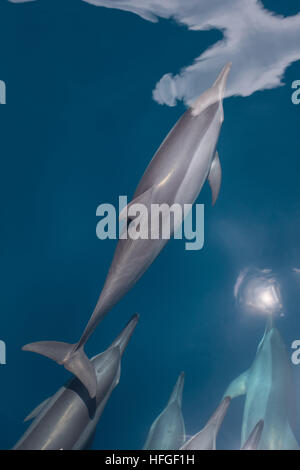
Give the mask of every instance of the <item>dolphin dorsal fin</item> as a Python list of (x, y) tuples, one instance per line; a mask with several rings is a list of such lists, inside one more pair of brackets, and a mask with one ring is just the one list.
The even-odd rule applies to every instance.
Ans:
[(24, 420), (24, 422), (26, 422), (35, 418), (40, 414), (49, 401), (51, 397), (49, 397), (41, 403), (35, 408), (34, 409)]
[(220, 191), (222, 175), (222, 171), (218, 153), (217, 151), (212, 162), (210, 170), (208, 177), (209, 184), (212, 192), (212, 205), (214, 206), (215, 203), (218, 197)]

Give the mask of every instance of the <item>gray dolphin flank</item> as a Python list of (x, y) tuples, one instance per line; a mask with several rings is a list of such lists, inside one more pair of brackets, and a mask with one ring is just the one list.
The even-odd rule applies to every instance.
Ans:
[[(231, 64), (227, 64), (211, 88), (203, 93), (178, 121), (160, 146), (146, 170), (136, 190), (132, 202), (120, 213), (120, 219), (127, 221), (127, 231), (134, 222), (129, 213), (133, 204), (142, 204), (147, 207), (149, 214), (154, 204), (158, 205), (167, 204), (169, 208), (175, 204), (183, 208), (185, 204), (194, 204), (207, 178), (212, 189), (213, 203), (217, 200), (221, 182), (221, 167), (216, 149), (224, 117), (223, 110), (223, 99), (225, 87)], [(74, 344), (51, 341), (45, 341), (28, 344), (22, 349), (41, 354), (52, 359), (77, 376), (86, 387), (91, 397), (96, 395), (96, 378), (92, 367), (84, 351), (85, 344), (103, 317), (134, 285), (156, 258), (169, 239), (160, 235), (155, 240), (150, 234), (154, 232), (159, 234), (168, 222), (171, 236), (182, 221), (182, 216), (170, 222), (170, 217), (163, 215), (161, 225), (147, 229), (146, 237), (136, 239), (128, 238), (119, 240), (103, 289), (93, 313), (79, 341)]]
[(225, 397), (220, 404), (203, 429), (199, 432), (190, 438), (179, 450), (216, 450), (216, 438), (223, 421), (228, 409), (230, 402), (231, 401), (229, 397)]
[(182, 372), (179, 377), (173, 390), (167, 405), (165, 409), (160, 414), (152, 424), (146, 441), (142, 450), (177, 450), (185, 440), (185, 429), (184, 422), (181, 410), (182, 400), (182, 395), (184, 383), (184, 373)]
[(99, 419), (112, 392), (119, 382), (121, 367), (121, 358), (136, 326), (139, 315), (135, 315), (107, 350), (91, 359), (91, 366), (95, 372), (97, 383), (96, 397), (91, 398), (82, 384), (77, 378), (73, 378), (54, 395), (37, 407), (24, 421), (35, 419), (28, 429), (15, 446), (14, 450), (74, 450), (87, 449), (91, 444)]
[(264, 424), (258, 449), (269, 450), (289, 450), (300, 449), (291, 428), (292, 417), (295, 412), (295, 404), (293, 394), (294, 388), (290, 360), (287, 354), (285, 346), (277, 329), (269, 322), (266, 328), (265, 333), (258, 347), (254, 361), (250, 369), (242, 374), (230, 384), (225, 393), (233, 398), (242, 395), (246, 395), (243, 419), (241, 440), (243, 445), (257, 423), (263, 419)]

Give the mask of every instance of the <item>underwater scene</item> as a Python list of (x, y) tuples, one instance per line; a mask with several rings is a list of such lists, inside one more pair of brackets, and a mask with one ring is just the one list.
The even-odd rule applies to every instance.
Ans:
[(138, 460), (122, 460), (122, 451), (178, 451), (183, 457), (196, 450), (300, 450), (300, 184), (300, 6), (296, 0), (137, 0), (0, 0), (0, 121), (2, 228), (1, 232), (0, 413), (0, 450), (118, 450), (104, 463), (138, 465)]

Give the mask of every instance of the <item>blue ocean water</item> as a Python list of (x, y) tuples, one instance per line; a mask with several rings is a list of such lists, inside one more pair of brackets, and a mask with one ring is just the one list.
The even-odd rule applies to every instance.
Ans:
[[(119, 194), (131, 196), (148, 162), (166, 134), (184, 110), (183, 104), (172, 108), (158, 105), (151, 97), (155, 84), (167, 70), (175, 73), (223, 36), (220, 31), (190, 31), (170, 20), (150, 23), (131, 13), (95, 7), (76, 0), (49, 0), (17, 5), (1, 0), (0, 5), (0, 78), (7, 83), (7, 105), (0, 107), (1, 193), (1, 312), (0, 337), (7, 343), (7, 364), (0, 366), (1, 383), (0, 410), (1, 423), (0, 448), (11, 448), (26, 429), (23, 419), (36, 405), (55, 392), (70, 377), (65, 370), (45, 358), (21, 351), (22, 345), (35, 340), (52, 339), (73, 342), (79, 337), (98, 299), (115, 247), (115, 241), (100, 241), (96, 236), (96, 207), (103, 202), (117, 203)], [(183, 400), (183, 409), (188, 435), (200, 429), (214, 410), (229, 382), (250, 365), (264, 330), (265, 318), (244, 314), (235, 303), (232, 290), (239, 272), (247, 266), (268, 267), (276, 272), (282, 286), (285, 316), (276, 323), (289, 350), (292, 341), (300, 338), (299, 305), (299, 281), (291, 269), (300, 265), (299, 107), (291, 103), (291, 83), (300, 77), (300, 64), (295, 63), (287, 70), (282, 87), (256, 93), (246, 98), (230, 98), (224, 103), (225, 119), (218, 147), (223, 168), (222, 190), (216, 206), (211, 209), (209, 188), (205, 188), (197, 201), (205, 204), (205, 247), (199, 252), (184, 250), (184, 241), (172, 240), (136, 286), (105, 318), (87, 345), (87, 353), (92, 356), (106, 348), (135, 311), (141, 314), (139, 324), (123, 358), (121, 379), (102, 416), (93, 445), (95, 449), (134, 449), (142, 447), (150, 425), (164, 406), (179, 373), (184, 369), (186, 378)], [(238, 448), (243, 406), (242, 397), (232, 403), (219, 436), (219, 448)], [(297, 13), (297, 2), (263, 2), (267, 8), (284, 15)], [(300, 367), (293, 367), (299, 397)]]

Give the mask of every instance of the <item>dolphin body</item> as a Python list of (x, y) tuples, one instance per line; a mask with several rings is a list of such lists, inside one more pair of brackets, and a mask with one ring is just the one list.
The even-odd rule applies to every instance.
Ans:
[(291, 417), (295, 411), (293, 392), (294, 388), (290, 361), (283, 341), (278, 331), (273, 325), (271, 320), (266, 327), (264, 335), (258, 347), (254, 361), (249, 370), (243, 373), (230, 384), (224, 395), (233, 398), (242, 395), (246, 395), (243, 419), (241, 440), (243, 446), (254, 427), (261, 420), (265, 421), (258, 449), (267, 450), (295, 450), (299, 448), (290, 425)]
[(225, 397), (220, 404), (203, 429), (199, 432), (190, 438), (179, 450), (216, 450), (216, 438), (223, 421), (228, 409), (230, 402), (231, 401), (229, 397)]
[(143, 447), (143, 450), (176, 450), (181, 446), (185, 439), (185, 429), (184, 422), (181, 410), (182, 400), (182, 395), (184, 383), (184, 373), (181, 373), (176, 383), (166, 407), (165, 408), (156, 419), (151, 426), (147, 439)]
[(46, 400), (28, 415), (25, 421), (35, 419), (31, 425), (15, 446), (14, 450), (80, 450), (89, 448), (93, 439), (98, 421), (113, 390), (118, 385), (121, 369), (121, 358), (135, 328), (138, 320), (138, 315), (135, 315), (107, 350), (91, 359), (91, 363), (97, 378), (97, 388), (96, 397), (91, 398), (82, 384), (76, 377), (72, 379), (55, 394)]
[[(223, 120), (223, 99), (226, 81), (231, 67), (230, 62), (223, 69), (212, 87), (204, 92), (184, 114), (169, 133), (157, 151), (145, 172), (136, 190), (132, 202), (120, 213), (120, 219), (127, 222), (127, 231), (136, 222), (130, 218), (130, 207), (134, 204), (142, 204), (150, 211), (154, 204), (167, 204), (170, 208), (174, 203), (182, 207), (186, 204), (194, 204), (207, 178), (212, 190), (213, 205), (217, 199), (221, 182), (221, 167), (216, 148)], [(130, 238), (119, 240), (103, 289), (93, 313), (79, 341), (74, 344), (52, 341), (43, 341), (25, 345), (23, 349), (41, 354), (52, 359), (77, 376), (86, 387), (91, 397), (96, 395), (96, 377), (93, 368), (84, 352), (84, 345), (106, 313), (128, 292), (156, 258), (168, 240), (161, 236), (156, 239), (149, 237), (134, 239)], [(159, 233), (169, 220), (171, 235), (183, 219), (170, 222), (170, 217), (163, 217), (162, 225), (158, 227), (151, 227), (151, 232)]]
[(256, 425), (245, 443), (241, 449), (242, 450), (257, 450), (259, 445), (264, 425), (264, 421), (260, 420)]

